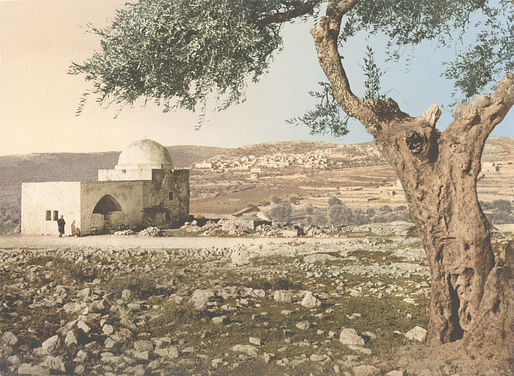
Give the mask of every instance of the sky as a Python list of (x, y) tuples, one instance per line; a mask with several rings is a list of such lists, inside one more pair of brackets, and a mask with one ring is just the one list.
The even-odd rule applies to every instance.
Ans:
[[(308, 94), (324, 77), (318, 63), (312, 38), (309, 33), (312, 23), (288, 24), (284, 29), (284, 48), (275, 58), (268, 73), (260, 82), (249, 87), (246, 102), (221, 113), (209, 108), (201, 130), (195, 130), (199, 114), (184, 111), (164, 113), (154, 105), (126, 107), (119, 113), (115, 108), (102, 108), (93, 100), (89, 100), (81, 116), (74, 116), (81, 96), (88, 87), (82, 77), (68, 75), (67, 71), (72, 62), (81, 62), (99, 48), (99, 40), (93, 35), (86, 32), (88, 22), (98, 26), (106, 25), (113, 17), (115, 9), (123, 5), (127, 0), (0, 0), (0, 155), (52, 152), (85, 152), (122, 150), (134, 140), (145, 138), (153, 139), (164, 145), (203, 145), (235, 147), (264, 142), (299, 140), (316, 140), (348, 144), (373, 140), (358, 122), (351, 123), (350, 134), (341, 138), (324, 135), (310, 135), (307, 127), (287, 125), (284, 120), (300, 115), (313, 107), (313, 100)], [(414, 58), (410, 64), (402, 63), (387, 67), (383, 82), (383, 86), (387, 94), (398, 102), (402, 110), (414, 116), (420, 115), (432, 104), (444, 105), (451, 102), (452, 83), (441, 78), (441, 59), (451, 58), (453, 50), (441, 50), (428, 43), (413, 51), (407, 50), (405, 54)], [(385, 42), (382, 38), (372, 43), (358, 37), (343, 50), (345, 64), (353, 90), (358, 94), (363, 94), (362, 58), (365, 45), (370, 44), (377, 47), (378, 55)], [(492, 134), (497, 136), (514, 137), (514, 116), (512, 111)], [(443, 129), (451, 120), (450, 110), (445, 110), (438, 126)]]

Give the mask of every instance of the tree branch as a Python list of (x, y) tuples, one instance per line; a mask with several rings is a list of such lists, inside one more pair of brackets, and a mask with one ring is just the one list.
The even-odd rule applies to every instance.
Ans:
[(391, 99), (382, 100), (372, 99), (361, 99), (352, 92), (347, 75), (342, 64), (342, 59), (338, 49), (339, 43), (338, 39), (341, 27), (342, 18), (347, 13), (357, 4), (359, 0), (331, 0), (327, 6), (326, 15), (321, 18), (319, 27), (311, 30), (315, 43), (320, 64), (330, 83), (333, 96), (348, 115), (357, 119), (364, 125), (369, 133), (375, 137), (386, 127), (396, 121), (401, 122), (410, 117), (406, 114), (401, 112), (396, 102)]
[(323, 0), (310, 0), (305, 2), (300, 2), (300, 4), (295, 4), (294, 8), (268, 15), (259, 20), (257, 20), (256, 25), (260, 28), (273, 23), (283, 23), (301, 16), (311, 13), (316, 6), (320, 4)]
[(486, 94), (476, 97), (469, 104), (457, 106), (455, 119), (447, 128), (443, 135), (449, 138), (458, 139), (464, 137), (471, 139), (478, 139), (484, 145), (488, 136), (503, 119), (514, 104), (514, 73), (511, 72), (506, 74), (491, 94)]

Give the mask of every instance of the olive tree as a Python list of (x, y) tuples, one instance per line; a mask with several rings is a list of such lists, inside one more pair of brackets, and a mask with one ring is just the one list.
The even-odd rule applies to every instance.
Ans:
[[(332, 132), (335, 136), (347, 133), (348, 118), (357, 119), (374, 138), (377, 147), (394, 169), (404, 189), (410, 212), (423, 243), (431, 272), (430, 318), (427, 341), (433, 344), (447, 344), (456, 350), (447, 353), (483, 358), (509, 358), (512, 350), (512, 288), (507, 285), (511, 266), (508, 256), (505, 264), (496, 261), (491, 247), (491, 227), (478, 203), (476, 186), (484, 145), (490, 133), (504, 118), (514, 102), (513, 54), (514, 47), (513, 4), (510, 0), (252, 0), (140, 0), (119, 10), (111, 25), (102, 29), (92, 29), (101, 37), (101, 49), (84, 62), (72, 64), (71, 74), (81, 74), (92, 84), (81, 104), (92, 94), (101, 103), (131, 104), (139, 98), (155, 101), (166, 111), (176, 108), (201, 110), (209, 97), (215, 97), (220, 110), (244, 100), (245, 87), (266, 73), (274, 54), (281, 49), (283, 25), (291, 20), (313, 18), (314, 26), (311, 31), (320, 65), (327, 79), (319, 91), (311, 93), (320, 100), (315, 109), (292, 121), (304, 122), (315, 132)], [(471, 27), (476, 38), (471, 45), (463, 45), (455, 60), (446, 64), (445, 76), (454, 80), (456, 88), (467, 101), (455, 108), (454, 118), (442, 132), (436, 126), (442, 112), (435, 104), (418, 116), (405, 113), (395, 101), (380, 94), (381, 68), (374, 60), (373, 50), (363, 48), (366, 94), (361, 98), (353, 92), (346, 72), (343, 48), (349, 39), (359, 34), (388, 36), (389, 41), (386, 48), (394, 62), (400, 48), (428, 40), (440, 46), (460, 46)]]

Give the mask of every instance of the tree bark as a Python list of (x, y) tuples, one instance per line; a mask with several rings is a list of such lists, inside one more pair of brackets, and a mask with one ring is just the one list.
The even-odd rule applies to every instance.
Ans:
[(492, 250), (490, 225), (480, 207), (477, 195), (476, 184), (481, 165), (481, 158), (486, 139), (495, 126), (502, 121), (514, 103), (514, 73), (507, 74), (492, 94), (477, 97), (469, 105), (458, 106), (454, 120), (442, 134), (435, 127), (440, 115), (439, 109), (434, 104), (421, 116), (414, 118), (402, 112), (392, 99), (383, 100), (361, 99), (351, 91), (338, 49), (338, 38), (342, 17), (358, 1), (354, 0), (333, 1), (329, 2), (325, 16), (320, 21), (319, 27), (312, 30), (320, 63), (331, 85), (332, 93), (345, 112), (359, 120), (374, 137), (377, 147), (395, 170), (405, 192), (410, 211), (424, 245), (431, 272), (431, 289), (430, 318), (427, 339), (432, 345), (461, 341), (460, 354), (450, 354), (458, 357), (507, 359), (512, 357), (513, 332), (512, 281), (509, 257), (506, 264), (496, 264)]

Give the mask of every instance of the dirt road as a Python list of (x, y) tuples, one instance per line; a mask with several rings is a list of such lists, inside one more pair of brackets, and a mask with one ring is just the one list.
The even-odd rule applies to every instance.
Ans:
[(94, 247), (153, 248), (195, 248), (228, 247), (239, 245), (279, 244), (293, 242), (297, 241), (303, 243), (309, 242), (320, 243), (324, 243), (343, 242), (347, 240), (342, 238), (249, 238), (235, 237), (231, 238), (227, 237), (148, 237), (130, 236), (96, 235), (98, 236), (74, 237), (68, 237), (60, 238), (56, 236), (8, 236), (0, 237), (0, 248), (36, 248), (89, 246)]

